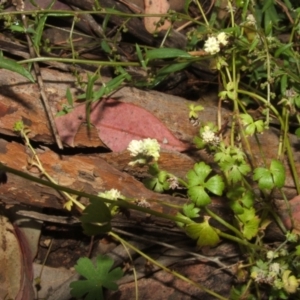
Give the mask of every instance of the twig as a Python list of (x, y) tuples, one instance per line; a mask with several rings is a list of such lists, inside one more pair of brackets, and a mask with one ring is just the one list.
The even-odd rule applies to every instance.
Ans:
[[(41, 97), (48, 119), (52, 133), (53, 134), (59, 149), (63, 149), (63, 146), (57, 130), (53, 115), (51, 110), (45, 90), (44, 85), (39, 66), (37, 62), (33, 62), (33, 65), (36, 77), (40, 90)], [(31, 58), (35, 58), (37, 56), (30, 37), (28, 33), (26, 31), (26, 37), (28, 45), (30, 56)], [(24, 11), (24, 1), (20, 0), (19, 1), (13, 0), (13, 4), (16, 8), (16, 10), (20, 11)], [(25, 14), (22, 14), (22, 21), (25, 28), (26, 30), (28, 27), (27, 20)]]

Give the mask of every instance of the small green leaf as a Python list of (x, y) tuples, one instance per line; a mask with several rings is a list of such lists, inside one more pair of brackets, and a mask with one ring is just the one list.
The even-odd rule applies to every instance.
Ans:
[(105, 39), (102, 39), (101, 44), (100, 44), (102, 49), (105, 53), (110, 54), (112, 53), (112, 49), (111, 48)]
[(95, 235), (99, 233), (108, 232), (111, 228), (110, 222), (111, 220), (111, 215), (110, 211), (104, 202), (103, 202), (99, 199), (91, 199), (90, 201), (90, 205), (87, 206), (82, 213), (82, 215), (80, 218), (82, 225), (85, 230), (85, 233), (89, 235)]
[(240, 114), (240, 117), (244, 126), (246, 126), (253, 123), (253, 119), (251, 115), (247, 114)]
[(196, 164), (195, 163), (193, 170), (190, 170), (187, 175), (188, 180), (188, 184), (190, 187), (193, 186), (201, 184), (203, 184), (206, 178), (212, 170), (208, 165), (203, 162), (201, 162)]
[(183, 212), (186, 217), (190, 218), (194, 218), (199, 217), (200, 208), (195, 207), (194, 203), (189, 203), (191, 204), (184, 204), (183, 207)]
[(25, 30), (24, 26), (20, 25), (12, 24), (14, 25), (10, 25), (9, 28), (11, 31), (20, 32), (24, 33), (26, 32), (26, 28)]
[(143, 68), (146, 69), (147, 67), (147, 61), (146, 63), (143, 57), (143, 55), (140, 48), (138, 44), (136, 44), (136, 52), (138, 56), (140, 62)]
[(274, 185), (273, 179), (271, 173), (268, 169), (264, 168), (256, 168), (254, 171), (253, 179), (256, 181), (258, 181), (259, 188), (262, 189), (271, 189), (275, 186)]
[(211, 203), (211, 199), (205, 190), (203, 186), (195, 186), (188, 189), (188, 196), (190, 197), (191, 201), (195, 203), (198, 206), (205, 206)]
[(246, 239), (250, 240), (251, 239), (257, 235), (259, 228), (260, 219), (255, 215), (255, 211), (254, 208), (246, 209), (245, 207), (244, 210), (242, 214), (237, 215), (237, 217), (241, 223), (242, 228), (242, 232)]
[(271, 163), (270, 167), (270, 171), (273, 176), (273, 178), (275, 185), (277, 188), (281, 188), (284, 186), (285, 180), (285, 170), (284, 166), (280, 161), (276, 160), (272, 160)]
[(85, 280), (74, 281), (70, 285), (71, 291), (71, 295), (77, 298), (80, 298), (86, 295), (85, 299), (92, 300), (104, 300), (103, 293), (103, 287), (112, 290), (117, 290), (118, 286), (115, 281), (119, 280), (123, 276), (123, 272), (120, 268), (110, 269), (113, 265), (114, 261), (110, 257), (106, 256), (99, 255), (96, 259), (96, 267), (89, 258), (80, 258), (75, 266), (75, 270), (81, 275), (87, 279)]
[(72, 107), (73, 105), (73, 99), (72, 94), (69, 87), (68, 87), (66, 92), (66, 96), (68, 104)]
[(32, 82), (35, 82), (33, 77), (29, 71), (19, 64), (14, 61), (10, 59), (8, 59), (2, 56), (0, 56), (0, 68), (6, 69), (17, 73), (23, 76), (28, 79)]
[(192, 238), (197, 240), (197, 246), (200, 247), (208, 246), (212, 247), (216, 246), (219, 242), (220, 240), (217, 232), (208, 222), (208, 220), (206, 220), (202, 223), (200, 223), (190, 224), (186, 226), (186, 234)]
[(295, 255), (300, 256), (300, 245), (299, 245), (294, 248), (296, 248)]
[(156, 177), (152, 178), (147, 178), (143, 180), (143, 184), (149, 189), (154, 191), (160, 193), (164, 192), (164, 183), (162, 183), (157, 179), (159, 178)]
[(192, 58), (192, 56), (188, 53), (185, 51), (175, 48), (158, 48), (160, 49), (156, 49), (148, 51), (147, 51), (146, 55), (146, 59), (152, 60), (155, 59), (159, 59), (176, 58), (180, 57), (181, 58)]
[(211, 192), (219, 196), (221, 196), (223, 192), (225, 185), (223, 181), (221, 176), (217, 175), (216, 175), (212, 177), (203, 185)]

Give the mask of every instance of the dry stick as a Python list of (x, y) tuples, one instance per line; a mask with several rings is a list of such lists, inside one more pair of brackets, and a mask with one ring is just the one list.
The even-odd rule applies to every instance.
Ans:
[[(53, 115), (49, 105), (48, 99), (45, 90), (39, 66), (37, 62), (33, 62), (33, 65), (36, 77), (40, 90), (41, 97), (48, 119), (52, 133), (53, 134), (59, 149), (63, 149), (63, 146), (57, 130)], [(35, 58), (36, 56), (35, 50), (33, 46), (33, 44), (30, 37), (26, 31), (26, 37), (28, 45), (30, 56), (31, 58)], [(16, 7), (16, 10), (23, 11), (24, 11), (24, 2), (22, 1), (13, 1), (13, 3)], [(26, 15), (22, 13), (22, 18), (23, 24), (26, 30), (27, 30), (28, 26), (27, 25)]]

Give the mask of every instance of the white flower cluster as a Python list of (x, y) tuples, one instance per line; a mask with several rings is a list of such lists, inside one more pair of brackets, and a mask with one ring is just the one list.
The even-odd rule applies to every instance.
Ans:
[(143, 164), (146, 163), (149, 158), (153, 158), (156, 162), (157, 161), (160, 155), (160, 146), (157, 140), (148, 138), (147, 139), (139, 140), (132, 140), (129, 144), (127, 148), (127, 149), (130, 153), (130, 155), (135, 157), (137, 159), (133, 162), (128, 163), (131, 165), (135, 165), (137, 163)]
[(228, 37), (226, 33), (222, 32), (215, 37), (214, 36), (210, 37), (205, 41), (204, 48), (205, 52), (209, 53), (209, 54), (213, 55), (219, 52), (220, 52), (220, 47), (221, 45), (226, 46), (228, 43)]
[(210, 144), (214, 144), (214, 145), (219, 143), (220, 141), (219, 137), (211, 130), (209, 126), (204, 126), (204, 130), (201, 134), (201, 137), (205, 143)]
[(125, 197), (116, 189), (111, 189), (111, 190), (103, 192), (99, 192), (98, 195), (100, 197), (101, 197), (112, 200), (122, 199)]
[(246, 18), (247, 24), (250, 25), (256, 26), (256, 20), (254, 16), (252, 15), (254, 14), (249, 14)]

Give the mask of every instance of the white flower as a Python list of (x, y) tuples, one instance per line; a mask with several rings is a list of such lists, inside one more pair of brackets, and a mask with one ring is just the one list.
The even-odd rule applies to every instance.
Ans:
[(247, 25), (256, 25), (256, 20), (254, 16), (252, 15), (254, 14), (250, 14), (246, 17), (247, 23)]
[(141, 140), (132, 140), (129, 144), (127, 148), (128, 152), (129, 151), (131, 156), (136, 156), (141, 153), (143, 153), (144, 150), (143, 145), (143, 141)]
[(209, 37), (205, 42), (204, 47), (204, 51), (208, 53), (213, 55), (214, 54), (218, 53), (220, 50), (220, 45), (216, 37)]
[(149, 138), (142, 140), (134, 140), (130, 142), (127, 148), (128, 151), (130, 151), (130, 155), (136, 157), (135, 161), (129, 163), (129, 165), (134, 165), (138, 163), (141, 164), (145, 164), (149, 158), (153, 158), (156, 162), (157, 161), (160, 155), (160, 145), (156, 139), (152, 139)]
[(228, 44), (228, 39), (227, 41), (228, 37), (227, 34), (223, 32), (222, 32), (217, 35), (217, 39), (219, 43), (225, 46)]
[(208, 143), (212, 143), (215, 142), (216, 138), (217, 138), (215, 134), (210, 128), (209, 126), (205, 126), (204, 129), (204, 130), (201, 135), (202, 138), (204, 142)]
[(115, 200), (124, 198), (121, 194), (117, 189), (111, 189), (111, 190), (103, 192), (98, 193), (98, 196), (101, 197), (112, 200)]
[(150, 156), (154, 158), (154, 160), (158, 160), (160, 153), (160, 146), (157, 140), (156, 139), (152, 139), (148, 138), (143, 140), (144, 154), (148, 156)]
[(275, 252), (270, 250), (270, 251), (267, 252), (266, 257), (269, 259), (273, 259), (278, 257), (279, 256), (278, 253)]
[(271, 264), (270, 264), (269, 268), (269, 272), (275, 273), (276, 275), (280, 273), (280, 264), (278, 263), (273, 263)]

